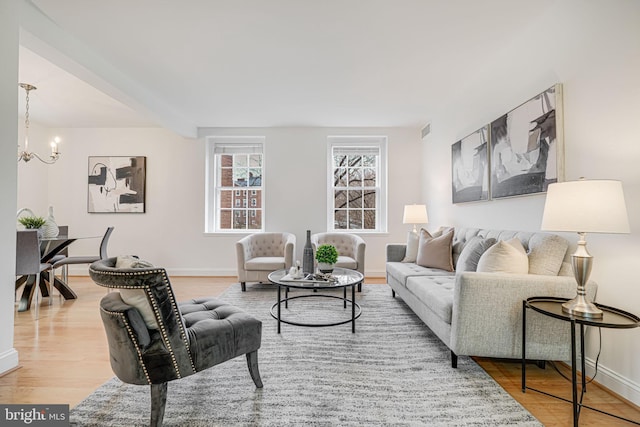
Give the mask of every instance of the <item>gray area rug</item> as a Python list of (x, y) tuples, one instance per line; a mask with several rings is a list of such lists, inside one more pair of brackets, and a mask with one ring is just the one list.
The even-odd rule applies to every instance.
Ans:
[[(496, 383), (469, 357), (460, 357), (457, 369), (451, 369), (448, 349), (412, 312), (399, 298), (393, 299), (387, 285), (365, 285), (356, 298), (362, 309), (362, 315), (356, 322), (356, 334), (351, 334), (351, 324), (322, 328), (301, 327), (283, 324), (281, 335), (276, 334), (276, 321), (268, 313), (276, 297), (276, 288), (269, 285), (249, 285), (247, 292), (242, 293), (238, 284), (224, 292), (220, 298), (242, 308), (263, 321), (262, 347), (259, 352), (259, 363), (264, 389), (256, 389), (249, 375), (244, 356), (192, 376), (169, 383), (164, 426), (495, 426), (513, 425), (540, 426), (539, 422)], [(150, 387), (124, 384), (114, 377), (70, 411), (71, 426), (147, 426), (150, 407)], [(340, 300), (312, 298), (292, 301), (283, 315), (315, 322), (350, 317), (350, 309), (344, 310)]]

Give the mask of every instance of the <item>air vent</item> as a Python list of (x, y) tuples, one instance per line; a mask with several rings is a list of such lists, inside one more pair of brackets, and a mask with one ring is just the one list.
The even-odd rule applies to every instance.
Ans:
[(429, 123), (423, 127), (421, 131), (421, 133), (422, 139), (423, 139), (431, 133), (431, 124)]

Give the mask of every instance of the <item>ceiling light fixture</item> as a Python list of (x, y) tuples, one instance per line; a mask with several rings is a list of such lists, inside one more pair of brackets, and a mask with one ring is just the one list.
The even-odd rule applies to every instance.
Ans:
[(48, 160), (41, 158), (37, 153), (29, 151), (29, 91), (38, 89), (34, 86), (26, 83), (21, 83), (18, 85), (26, 91), (26, 101), (25, 124), (25, 131), (24, 150), (21, 150), (19, 143), (18, 146), (18, 156), (17, 161), (23, 160), (24, 162), (28, 162), (34, 157), (46, 164), (54, 164), (59, 158), (60, 154), (58, 151), (58, 144), (60, 141), (60, 137), (55, 137), (51, 144), (51, 153)]

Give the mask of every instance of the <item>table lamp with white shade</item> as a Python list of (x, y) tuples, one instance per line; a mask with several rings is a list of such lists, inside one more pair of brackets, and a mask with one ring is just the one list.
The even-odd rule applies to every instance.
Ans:
[(577, 285), (577, 297), (563, 304), (563, 311), (570, 314), (590, 318), (602, 318), (602, 312), (598, 307), (587, 299), (585, 287), (592, 268), (592, 257), (586, 249), (586, 233), (629, 233), (630, 231), (622, 185), (621, 181), (611, 180), (581, 180), (550, 184), (548, 188), (544, 210), (541, 229), (550, 231), (577, 232), (579, 236), (576, 252), (572, 256), (572, 265)]
[(424, 224), (428, 223), (428, 218), (427, 214), (426, 205), (411, 204), (413, 205), (404, 205), (403, 224), (413, 224), (413, 232), (417, 234), (417, 224)]

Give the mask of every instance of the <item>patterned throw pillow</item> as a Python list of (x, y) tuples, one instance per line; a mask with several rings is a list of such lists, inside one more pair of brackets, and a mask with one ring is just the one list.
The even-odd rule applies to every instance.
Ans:
[(472, 272), (477, 270), (478, 263), (482, 255), (492, 246), (496, 243), (496, 239), (492, 238), (485, 238), (478, 236), (473, 236), (467, 243), (460, 254), (456, 264), (456, 272), (472, 271)]
[(453, 271), (452, 248), (452, 242), (454, 233), (453, 229), (446, 231), (439, 237), (432, 237), (427, 230), (421, 229), (416, 262), (419, 266), (441, 269), (447, 271)]
[(499, 241), (487, 250), (484, 253), (480, 258), (476, 271), (481, 272), (512, 273), (517, 274), (528, 274), (529, 267), (528, 256), (522, 244), (519, 239), (515, 238), (506, 241)]

